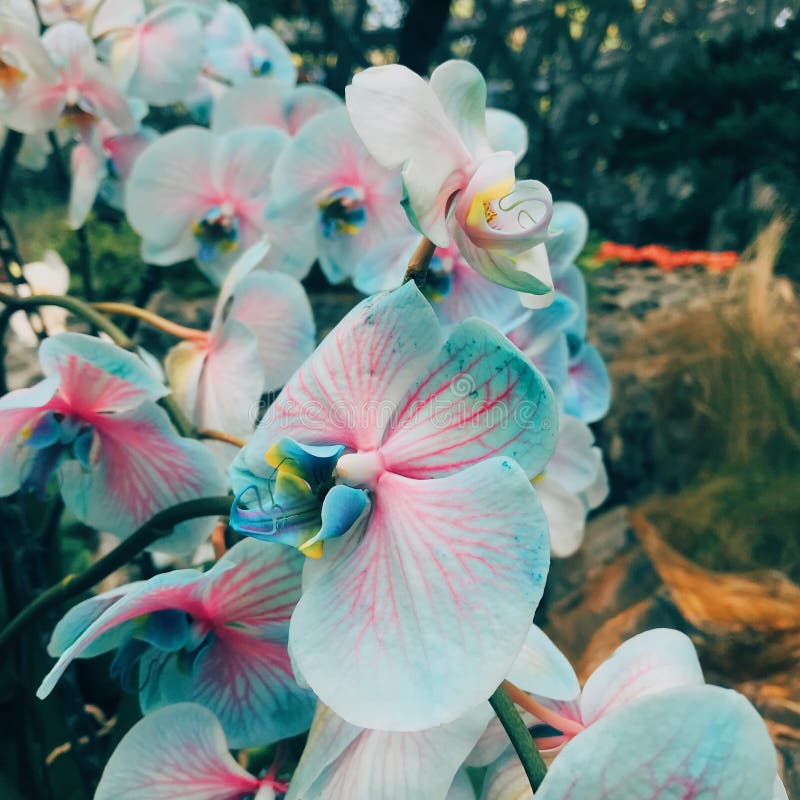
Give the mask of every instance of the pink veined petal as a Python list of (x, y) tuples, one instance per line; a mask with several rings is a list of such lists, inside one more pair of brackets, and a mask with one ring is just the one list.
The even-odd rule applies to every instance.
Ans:
[(487, 136), (486, 83), (479, 69), (469, 62), (461, 60), (449, 60), (438, 66), (431, 75), (430, 86), (438, 98), (449, 120), (458, 132), (460, 137), (470, 154), (478, 161), (493, 152)]
[(263, 390), (272, 391), (281, 388), (312, 352), (315, 344), (315, 327), (312, 310), (304, 289), (298, 281), (284, 274), (258, 272), (245, 277), (236, 287), (228, 316), (247, 326), (256, 337), (265, 381)]
[(202, 616), (203, 607), (198, 590), (203, 574), (193, 570), (179, 570), (157, 576), (133, 589), (111, 605), (60, 653), (58, 660), (44, 679), (37, 692), (37, 697), (43, 699), (48, 696), (71, 662), (92, 653), (91, 645), (112, 630), (130, 621), (154, 612), (167, 609), (181, 609), (194, 616)]
[(450, 722), (488, 698), (507, 673), (523, 643), (542, 592), (549, 561), (546, 524), (530, 483), (515, 462), (497, 457), (446, 478), (418, 481), (384, 472), (374, 492), (371, 516), (321, 567), (304, 591), (290, 624), (290, 652), (300, 672), (321, 700), (351, 723), (374, 729), (408, 731)]
[(396, 733), (359, 729), (343, 721), (320, 703), (306, 749), (291, 782), (287, 800), (345, 800), (364, 797), (373, 800), (445, 800), (458, 768), (485, 727), (491, 712), (485, 703), (450, 724), (411, 733)]
[(248, 468), (257, 474), (264, 473), (264, 454), (277, 439), (287, 436), (307, 444), (342, 444), (355, 450), (373, 449), (379, 445), (383, 431), (401, 399), (417, 376), (432, 362), (441, 345), (441, 335), (432, 310), (412, 281), (395, 291), (367, 299), (351, 311), (323, 341), (317, 349), (292, 377), (265, 416), (244, 451)]
[(126, 197), (126, 212), (132, 227), (146, 240), (161, 249), (177, 245), (187, 233), (193, 239), (191, 228), (214, 204), (216, 191), (212, 178), (212, 166), (215, 150), (215, 137), (210, 131), (197, 127), (183, 127), (168, 133), (146, 148), (136, 161), (127, 184)]
[(41, 367), (46, 376), (59, 378), (59, 397), (71, 412), (79, 414), (99, 414), (129, 410), (148, 400), (157, 400), (169, 392), (161, 381), (138, 356), (111, 343), (85, 334), (66, 332), (49, 338), (40, 346), (39, 355)]
[(387, 469), (414, 478), (429, 478), (452, 474), (490, 456), (504, 455), (515, 459), (531, 478), (539, 473), (553, 452), (557, 434), (557, 408), (551, 389), (538, 371), (500, 332), (483, 321), (470, 319), (456, 327), (428, 371), (405, 397), (380, 449)]
[(84, 224), (94, 204), (101, 182), (107, 175), (105, 159), (88, 144), (78, 143), (73, 148), (71, 155), (71, 165), (72, 181), (71, 185), (68, 222), (71, 228), (76, 231)]
[[(200, 442), (176, 436), (164, 411), (154, 404), (145, 403), (130, 411), (109, 415), (85, 414), (81, 417), (93, 427), (97, 437), (91, 470), (85, 471), (77, 461), (67, 461), (59, 468), (65, 504), (85, 523), (120, 536), (128, 535), (158, 512), (185, 500), (221, 493), (222, 479), (213, 457)], [(191, 552), (210, 532), (214, 522), (209, 519), (179, 524), (172, 534), (155, 542), (152, 547), (160, 552)]]
[(390, 65), (370, 68), (356, 75), (346, 91), (346, 101), (353, 125), (374, 158), (385, 167), (392, 169), (402, 168), (405, 187), (411, 208), (421, 231), (437, 245), (444, 247), (450, 242), (445, 219), (449, 198), (467, 183), (472, 166), (472, 158), (432, 87), (419, 76), (403, 66)]
[(137, 51), (136, 68), (127, 86), (127, 92), (132, 96), (139, 97), (152, 105), (165, 106), (185, 99), (193, 89), (202, 66), (203, 58), (203, 29), (200, 19), (192, 9), (184, 6), (162, 6), (155, 9), (138, 26), (136, 41)]
[(597, 668), (586, 682), (580, 700), (582, 724), (589, 725), (610, 712), (650, 694), (657, 693), (676, 687), (698, 686), (704, 684), (704, 679), (694, 646), (686, 635), (674, 630), (663, 628), (643, 632), (623, 643), (612, 656)]
[(241, 800), (244, 796), (257, 793), (261, 782), (242, 768), (230, 754), (221, 725), (212, 712), (195, 703), (180, 703), (154, 712), (138, 722), (125, 736), (107, 763), (95, 795), (95, 800), (229, 800)]
[(683, 800), (742, 800), (770, 800), (773, 795), (776, 766), (775, 751), (763, 721), (745, 697), (733, 691), (711, 686), (678, 687), (638, 700), (607, 715), (576, 736), (556, 757), (536, 795), (536, 800), (590, 800), (679, 798)]

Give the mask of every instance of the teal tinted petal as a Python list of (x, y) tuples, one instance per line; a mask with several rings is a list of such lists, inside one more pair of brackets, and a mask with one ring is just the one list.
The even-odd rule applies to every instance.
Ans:
[(605, 416), (609, 409), (611, 400), (611, 382), (606, 365), (598, 350), (590, 344), (583, 344), (578, 355), (570, 360), (568, 378), (564, 388), (564, 410), (587, 423), (595, 422)]
[(588, 219), (583, 209), (575, 203), (567, 202), (555, 202), (553, 206), (553, 214), (550, 225), (552, 236), (547, 242), (547, 249), (553, 276), (557, 279), (574, 263), (586, 243), (589, 227)]

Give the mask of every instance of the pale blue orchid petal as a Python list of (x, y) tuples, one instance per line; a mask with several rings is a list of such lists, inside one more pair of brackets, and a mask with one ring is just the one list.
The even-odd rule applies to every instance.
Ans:
[(492, 150), (497, 151), (507, 150), (513, 152), (517, 163), (522, 159), (527, 151), (529, 142), (527, 126), (517, 115), (505, 110), (491, 108), (486, 110), (486, 126), (488, 139)]
[(677, 687), (704, 685), (703, 675), (693, 643), (685, 634), (674, 630), (663, 628), (645, 631), (624, 642), (613, 654), (594, 671), (586, 682), (580, 700), (581, 718), (585, 725), (593, 724), (603, 715), (648, 695)]
[(536, 483), (536, 490), (543, 507), (550, 531), (551, 554), (555, 557), (566, 558), (578, 551), (584, 539), (587, 509), (585, 503), (579, 495), (569, 490), (549, 475), (547, 469), (544, 474)]
[(141, 720), (128, 731), (107, 763), (94, 797), (98, 800), (172, 800), (179, 797), (185, 800), (237, 800), (258, 793), (261, 782), (242, 768), (230, 754), (222, 727), (212, 712), (195, 703), (179, 703), (157, 711)]
[(539, 473), (551, 455), (557, 436), (557, 410), (553, 394), (545, 379), (507, 338), (485, 322), (473, 319), (462, 323), (452, 331), (439, 356), (400, 406), (381, 450), (386, 468), (414, 478), (427, 478), (453, 474), (490, 456), (503, 455), (513, 458), (531, 478)]
[(314, 553), (314, 546), (320, 543), (343, 536), (349, 532), (369, 507), (369, 499), (365, 491), (342, 485), (336, 485), (328, 492), (323, 503), (321, 511), (321, 524), (319, 532), (300, 547), (301, 552), (308, 553)]
[[(289, 647), (301, 673), (322, 700), (351, 723), (386, 730), (416, 730), (452, 721), (490, 696), (508, 672), (525, 639), (546, 578), (549, 559), (546, 524), (533, 489), (521, 468), (509, 459), (493, 458), (445, 478), (418, 481), (387, 472), (378, 481), (369, 520), (319, 565), (321, 569), (305, 589), (292, 619)], [(446, 664), (459, 664), (458, 670), (441, 668)]]
[(585, 343), (581, 348), (579, 354), (570, 361), (568, 378), (564, 390), (563, 400), (565, 411), (587, 423), (595, 422), (605, 416), (610, 406), (611, 398), (611, 385), (607, 368), (602, 357), (595, 347)]
[(253, 36), (254, 42), (258, 49), (258, 56), (261, 60), (260, 74), (265, 74), (285, 83), (293, 85), (297, 79), (297, 70), (290, 51), (282, 40), (271, 28), (262, 25), (255, 28)]
[(547, 241), (547, 249), (553, 276), (557, 280), (564, 274), (568, 267), (572, 266), (584, 247), (588, 234), (589, 226), (588, 219), (583, 209), (575, 203), (561, 201), (553, 204), (553, 214), (550, 225), (553, 236)]
[(573, 301), (578, 310), (578, 314), (567, 328), (568, 335), (582, 341), (586, 336), (587, 328), (587, 293), (586, 282), (579, 267), (572, 263), (554, 282), (556, 291)]
[(597, 463), (592, 453), (594, 441), (594, 435), (588, 426), (575, 417), (565, 413), (559, 417), (559, 433), (555, 450), (546, 468), (546, 475), (555, 480), (567, 490), (575, 494), (585, 491), (595, 481), (597, 474)]
[(785, 787), (783, 783), (779, 777), (775, 777), (774, 792), (772, 800), (789, 800), (787, 792)]
[(536, 795), (537, 800), (595, 800), (600, 795), (625, 800), (653, 800), (660, 798), (714, 797), (720, 800), (770, 800), (773, 796), (776, 767), (775, 751), (763, 721), (745, 698), (733, 691), (710, 686), (695, 686), (669, 690), (641, 699), (603, 717), (573, 739), (556, 758)]
[(491, 713), (486, 703), (450, 724), (410, 733), (395, 733), (361, 729), (347, 723), (320, 703), (305, 750), (291, 783), (287, 800), (348, 800), (355, 797), (373, 800), (446, 800), (458, 768), (486, 725)]
[(276, 80), (271, 77), (257, 77), (230, 88), (214, 103), (211, 127), (214, 132), (222, 134), (244, 127), (259, 125), (265, 125), (284, 130), (289, 130), (283, 109), (293, 88), (284, 82)]
[(446, 796), (445, 800), (476, 800), (475, 792), (467, 770), (462, 767), (456, 774)]
[(94, 204), (102, 182), (107, 177), (107, 168), (104, 155), (92, 146), (85, 143), (80, 142), (74, 146), (70, 155), (70, 165), (71, 177), (68, 220), (68, 224), (72, 230), (77, 230), (83, 226)]
[(564, 701), (574, 700), (580, 693), (580, 684), (574, 670), (566, 658), (547, 635), (537, 625), (532, 625), (523, 646), (507, 676), (508, 680), (524, 691), (545, 698)]
[[(563, 405), (563, 397), (568, 379), (569, 369), (569, 351), (566, 335), (561, 334), (545, 351), (532, 353), (522, 349), (546, 378), (554, 393), (560, 405)], [(511, 339), (517, 343), (515, 337)]]
[(358, 263), (353, 274), (353, 286), (363, 294), (368, 295), (393, 289), (401, 284), (409, 261), (418, 244), (418, 237), (412, 235), (394, 237), (382, 243), (364, 255)]

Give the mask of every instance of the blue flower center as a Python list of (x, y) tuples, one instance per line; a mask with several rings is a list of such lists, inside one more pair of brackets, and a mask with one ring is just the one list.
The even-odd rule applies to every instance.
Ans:
[(239, 220), (231, 203), (224, 203), (213, 207), (194, 225), (193, 232), (200, 245), (198, 257), (201, 262), (206, 263), (213, 261), (220, 254), (227, 254), (237, 249), (239, 245)]
[(367, 213), (363, 203), (363, 193), (355, 187), (344, 186), (334, 190), (319, 201), (318, 206), (323, 236), (328, 239), (338, 234), (357, 235), (367, 222)]
[(253, 76), (267, 76), (272, 72), (273, 66), (271, 61), (268, 56), (255, 53), (250, 56), (249, 62), (250, 64), (250, 71)]
[(33, 452), (22, 475), (21, 490), (36, 493), (40, 498), (44, 498), (51, 478), (59, 466), (66, 460), (77, 460), (84, 469), (89, 470), (92, 444), (94, 440), (94, 431), (92, 426), (79, 419), (50, 410), (40, 416), (32, 426), (22, 431), (21, 442)]

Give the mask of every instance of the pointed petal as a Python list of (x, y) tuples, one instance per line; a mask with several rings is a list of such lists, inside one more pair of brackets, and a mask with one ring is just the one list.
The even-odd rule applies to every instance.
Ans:
[(602, 357), (595, 347), (589, 344), (584, 344), (578, 356), (570, 362), (569, 373), (564, 395), (564, 407), (566, 411), (587, 423), (595, 422), (605, 416), (610, 406), (611, 398), (611, 388), (608, 370)]
[(92, 147), (82, 143), (77, 143), (74, 147), (71, 154), (71, 182), (68, 223), (71, 229), (76, 230), (83, 226), (94, 204), (101, 183), (106, 176), (106, 166), (103, 159), (96, 153)]
[(59, 393), (75, 408), (97, 412), (112, 412), (128, 410), (147, 400), (154, 400), (163, 397), (168, 391), (138, 356), (116, 345), (85, 334), (67, 332), (49, 337), (40, 347), (39, 358), (44, 375), (60, 377)]
[[(173, 432), (166, 413), (155, 404), (144, 404), (135, 409), (112, 415), (96, 415), (90, 420), (99, 441), (94, 463), (86, 470), (76, 461), (65, 462), (60, 468), (62, 495), (67, 506), (82, 522), (123, 537), (128, 535), (158, 512), (185, 500), (222, 493), (223, 482), (214, 458), (199, 441), (180, 438)], [(172, 534), (156, 541), (151, 547), (160, 552), (190, 553), (210, 533), (213, 523), (211, 517), (179, 524)]]
[(126, 210), (130, 224), (146, 241), (162, 249), (177, 244), (194, 223), (207, 211), (213, 187), (211, 173), (216, 141), (212, 133), (199, 127), (185, 127), (174, 130), (154, 142), (144, 150), (135, 163), (127, 183), (126, 198)]
[(518, 116), (505, 110), (491, 108), (486, 110), (486, 128), (490, 146), (493, 151), (501, 151), (505, 150), (513, 152), (517, 163), (522, 159), (527, 151), (529, 140), (527, 126)]
[(95, 800), (192, 800), (236, 800), (258, 792), (260, 781), (245, 771), (229, 753), (222, 727), (211, 712), (197, 704), (181, 703), (159, 710), (139, 721), (124, 737), (108, 761), (95, 794)]
[(574, 264), (585, 244), (588, 235), (589, 223), (585, 212), (579, 205), (569, 202), (555, 202), (553, 206), (553, 214), (550, 225), (553, 236), (547, 242), (547, 250), (553, 275), (557, 278), (561, 277), (568, 267)]
[(410, 70), (398, 65), (371, 68), (357, 74), (346, 90), (346, 101), (353, 125), (374, 158), (385, 167), (392, 169), (402, 168), (404, 183), (410, 207), (419, 230), (438, 246), (447, 246), (449, 239), (446, 222), (446, 209), (450, 197), (464, 185), (471, 162), (471, 156), (430, 85)]
[(544, 584), (548, 565), (547, 529), (533, 490), (518, 465), (503, 459), (490, 459), (450, 477), (419, 482), (386, 472), (376, 487), (373, 511), (361, 539), (353, 532), (331, 559), (320, 561), (320, 572), (305, 589), (291, 622), (290, 649), (301, 674), (322, 700), (354, 724), (388, 730), (413, 730), (449, 722), (489, 697), (510, 668), (525, 639)]
[(582, 722), (588, 726), (611, 711), (649, 694), (661, 692), (672, 688), (704, 684), (704, 679), (694, 646), (686, 635), (674, 630), (664, 628), (650, 630), (633, 637), (621, 645), (610, 658), (594, 671), (585, 684), (580, 701)]
[(168, 351), (164, 361), (164, 367), (171, 392), (185, 414), (197, 424), (198, 396), (202, 374), (208, 352), (207, 347), (200, 343), (188, 340), (179, 342)]
[(672, 690), (642, 699), (600, 719), (572, 740), (556, 758), (536, 795), (537, 800), (597, 800), (599, 794), (619, 798), (686, 798), (690, 800), (711, 797), (721, 800), (771, 800), (776, 766), (774, 749), (762, 720), (744, 697), (733, 691), (710, 686), (698, 686)]
[(544, 632), (537, 625), (532, 625), (522, 648), (508, 674), (507, 679), (526, 692), (549, 699), (566, 701), (576, 699), (580, 693), (580, 685), (573, 669), (567, 659)]
[(303, 287), (297, 280), (281, 273), (266, 273), (260, 272), (248, 276), (237, 286), (229, 313), (229, 317), (237, 320), (248, 327), (255, 335), (265, 380), (264, 391), (271, 391), (281, 388), (314, 349), (316, 331), (310, 303)]
[[(180, 609), (199, 617), (202, 608), (197, 589), (201, 574), (193, 570), (180, 570), (156, 576), (129, 591), (111, 605), (76, 638), (70, 629), (69, 638), (74, 641), (61, 653), (59, 659), (42, 682), (36, 694), (41, 699), (48, 696), (65, 670), (75, 658), (84, 657), (97, 652), (97, 647), (92, 649), (92, 645), (111, 631), (132, 620), (136, 620), (154, 612), (167, 609)], [(88, 621), (90, 617), (81, 610), (76, 619)], [(70, 628), (69, 613), (64, 619), (66, 625)], [(60, 645), (62, 636), (55, 642)], [(77, 617), (72, 617), (73, 623)], [(104, 637), (104, 642), (110, 641)]]
[(429, 371), (408, 394), (400, 406), (381, 450), (387, 468), (409, 477), (426, 478), (448, 475), (491, 456), (504, 455), (515, 459), (531, 478), (540, 472), (552, 454), (557, 434), (557, 411), (553, 395), (545, 380), (524, 356), (498, 331), (482, 321), (471, 319), (455, 328)]
[(320, 703), (306, 749), (291, 783), (287, 800), (349, 800), (363, 797), (372, 800), (445, 800), (458, 768), (485, 727), (490, 714), (486, 703), (450, 724), (411, 733), (395, 733), (359, 729), (345, 722)]
[(307, 444), (342, 444), (354, 449), (373, 449), (380, 443), (382, 432), (398, 403), (416, 378), (434, 358), (441, 345), (441, 335), (431, 307), (412, 282), (393, 292), (369, 298), (352, 310), (323, 341), (314, 353), (293, 376), (265, 416), (244, 451), (247, 466), (256, 475), (265, 473), (264, 453), (280, 438), (288, 437)]

